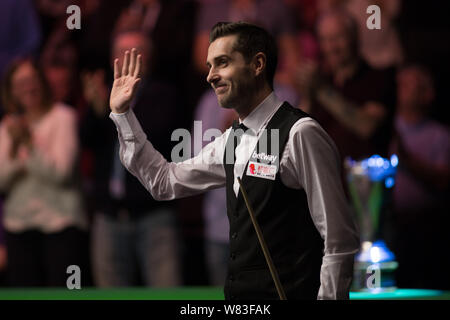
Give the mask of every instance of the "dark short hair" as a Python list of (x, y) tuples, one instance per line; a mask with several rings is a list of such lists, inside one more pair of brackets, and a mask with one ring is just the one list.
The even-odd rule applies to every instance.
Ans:
[(244, 22), (219, 22), (211, 29), (209, 42), (211, 43), (219, 38), (231, 35), (237, 35), (237, 39), (234, 45), (234, 50), (242, 54), (247, 63), (259, 52), (265, 53), (266, 58), (266, 69), (265, 71), (266, 79), (271, 88), (273, 89), (273, 81), (277, 66), (278, 58), (278, 53), (276, 43), (272, 35), (264, 29), (256, 25)]
[(52, 106), (53, 101), (50, 86), (44, 73), (41, 67), (33, 58), (29, 57), (19, 57), (9, 64), (5, 73), (2, 80), (1, 91), (2, 100), (3, 106), (7, 114), (15, 113), (19, 113), (22, 111), (21, 107), (14, 98), (12, 92), (12, 78), (15, 73), (19, 67), (29, 62), (33, 68), (36, 72), (40, 83), (41, 83), (42, 95), (42, 106), (48, 109)]

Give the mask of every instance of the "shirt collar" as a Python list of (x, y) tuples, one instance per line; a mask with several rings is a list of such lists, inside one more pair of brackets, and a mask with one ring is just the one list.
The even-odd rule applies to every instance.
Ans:
[(240, 123), (243, 122), (243, 124), (257, 134), (263, 127), (268, 121), (271, 117), (278, 109), (282, 103), (278, 98), (273, 91), (243, 120), (244, 121), (239, 120)]

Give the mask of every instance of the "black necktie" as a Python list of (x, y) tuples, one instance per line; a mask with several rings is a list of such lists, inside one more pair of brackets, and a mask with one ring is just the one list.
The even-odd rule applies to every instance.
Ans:
[(233, 163), (235, 163), (236, 159), (236, 153), (235, 153), (237, 146), (240, 142), (243, 134), (248, 128), (243, 123), (239, 123), (236, 119), (234, 122), (233, 120), (232, 128), (234, 131), (234, 152), (233, 150), (234, 159)]
[(249, 128), (247, 127), (242, 123), (240, 123), (236, 120), (234, 120), (232, 126), (233, 130), (235, 130), (235, 131), (239, 129), (242, 129), (244, 132)]

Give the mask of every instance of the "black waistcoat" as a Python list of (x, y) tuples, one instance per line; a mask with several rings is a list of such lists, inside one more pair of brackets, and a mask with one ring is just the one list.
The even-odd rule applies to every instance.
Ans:
[[(312, 220), (309, 210), (305, 191), (286, 187), (280, 180), (279, 161), (275, 181), (247, 175), (248, 162), (244, 171), (242, 182), (247, 193), (278, 273), (279, 277), (288, 299), (316, 299), (320, 285), (320, 271), (323, 254), (323, 241)], [(227, 164), (224, 156), (224, 165), (226, 173), (227, 210), (230, 225), (230, 254), (227, 277), (224, 290), (226, 299), (278, 299), (278, 295), (262, 250), (259, 243), (242, 195), (239, 190), (237, 199), (233, 191), (234, 173), (234, 164)], [(260, 138), (255, 149), (257, 153), (266, 147), (269, 155), (272, 136), (270, 130), (279, 129), (279, 149), (276, 155), (280, 161), (287, 142), (291, 128), (299, 119), (308, 115), (300, 110), (294, 108), (285, 102), (274, 115), (267, 125), (267, 145)], [(227, 151), (230, 146), (232, 151), (234, 140), (231, 134), (227, 141)], [(263, 160), (256, 160), (251, 157), (251, 161), (269, 163)]]

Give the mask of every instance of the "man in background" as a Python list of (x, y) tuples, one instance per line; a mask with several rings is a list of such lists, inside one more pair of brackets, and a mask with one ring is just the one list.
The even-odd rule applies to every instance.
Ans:
[(448, 250), (447, 246), (449, 242), (448, 229), (450, 225), (449, 189), (450, 173), (450, 131), (447, 127), (431, 119), (428, 115), (435, 97), (434, 83), (430, 72), (424, 67), (417, 65), (409, 65), (398, 71), (397, 82), (398, 99), (395, 126), (396, 133), (391, 146), (391, 152), (398, 154), (399, 162), (395, 185), (393, 190), (394, 222), (395, 229), (394, 238), (394, 252), (399, 263), (397, 278), (399, 287), (408, 288), (428, 288), (449, 290), (450, 286)]
[[(91, 106), (82, 122), (81, 134), (84, 146), (92, 151), (94, 158), (94, 170), (93, 174), (95, 211), (92, 232), (92, 255), (94, 280), (98, 286), (105, 287), (142, 285), (160, 287), (178, 286), (181, 282), (179, 267), (178, 241), (176, 227), (176, 215), (173, 202), (156, 202), (135, 178), (122, 167), (118, 156), (119, 146), (116, 129), (108, 117), (108, 90), (104, 82), (102, 71), (85, 76), (85, 95)], [(151, 42), (148, 36), (139, 31), (120, 31), (114, 38), (112, 56), (120, 56), (132, 47), (139, 48), (143, 58), (143, 79), (142, 84), (132, 102), (132, 108), (139, 116), (146, 134), (152, 138), (166, 157), (170, 156), (170, 144), (171, 132), (178, 127), (178, 115), (175, 90), (169, 85), (152, 77), (146, 70), (151, 57)]]

